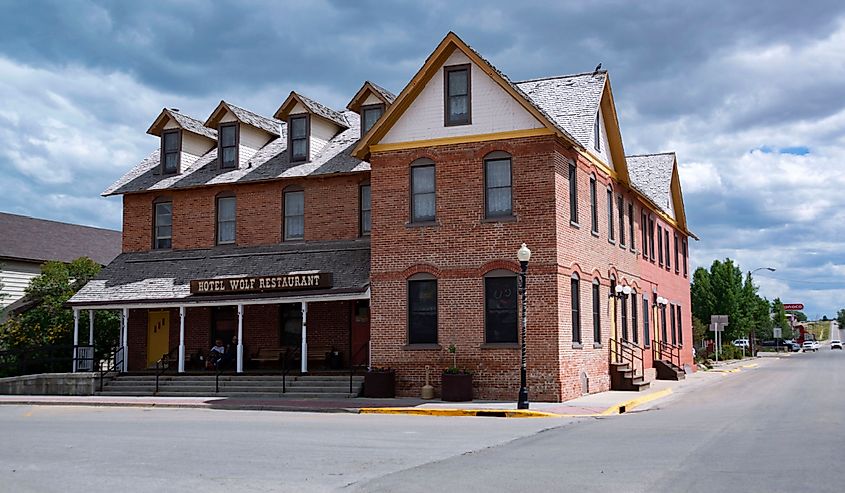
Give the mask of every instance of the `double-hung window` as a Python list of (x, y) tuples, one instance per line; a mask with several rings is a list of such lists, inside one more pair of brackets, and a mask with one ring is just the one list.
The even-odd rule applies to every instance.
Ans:
[(639, 339), (638, 332), (638, 298), (636, 290), (632, 290), (631, 299), (631, 328), (632, 340), (636, 345)]
[(295, 240), (300, 240), (304, 239), (304, 192), (301, 188), (295, 187), (287, 187), (284, 192), (284, 241)]
[(671, 342), (673, 346), (677, 344), (676, 329), (676, 314), (674, 305), (669, 305), (670, 316), (671, 324)]
[(665, 266), (667, 270), (671, 270), (671, 257), (669, 237), (669, 232), (668, 227), (664, 229), (664, 234), (665, 256)]
[(683, 270), (683, 277), (687, 277), (688, 273), (687, 256), (687, 240), (683, 238), (682, 243), (682, 248)]
[(601, 331), (601, 326), (600, 289), (600, 284), (598, 279), (594, 279), (592, 285), (592, 310), (594, 344), (601, 344), (602, 340)]
[(648, 294), (644, 293), (642, 298), (643, 308), (643, 341), (645, 347), (649, 347), (651, 338), (650, 331), (650, 318), (649, 305)]
[(228, 123), (220, 125), (219, 132), (219, 145), (220, 165), (221, 169), (233, 169), (238, 167), (238, 148), (239, 128), (237, 123)]
[(594, 147), (597, 151), (601, 152), (601, 131), (600, 112), (597, 112), (596, 117), (594, 123)]
[(412, 279), (408, 281), (408, 344), (437, 344), (437, 336), (438, 311), (437, 300), (437, 279), (423, 277), (418, 279)]
[(626, 227), (625, 220), (625, 213), (624, 200), (621, 194), (617, 198), (618, 211), (619, 233), (619, 243), (620, 247), (624, 248), (626, 243), (626, 236), (625, 231)]
[(369, 235), (371, 232), (371, 188), (370, 184), (360, 185), (360, 201), (359, 206), (360, 210), (359, 225), (361, 236)]
[(578, 211), (577, 182), (577, 166), (573, 163), (569, 165), (569, 194), (570, 222), (574, 224), (579, 224)]
[(611, 242), (615, 242), (614, 217), (614, 204), (613, 193), (611, 189), (607, 189), (607, 198), (608, 220), (608, 240)]
[(680, 270), (679, 253), (679, 237), (676, 232), (674, 235), (674, 255), (675, 269), (675, 273), (678, 274)]
[(634, 207), (632, 203), (628, 205), (628, 219), (630, 238), (630, 249), (635, 252), (636, 251), (635, 238), (635, 230)]
[(445, 126), (464, 125), (471, 123), (471, 85), (470, 64), (444, 67)]
[(235, 243), (236, 235), (236, 198), (233, 196), (221, 196), (217, 198), (217, 244), (231, 244)]
[(646, 213), (643, 209), (641, 216), (641, 233), (643, 258), (645, 259), (649, 258), (648, 229), (648, 218)]
[(582, 340), (581, 337), (580, 310), (580, 300), (579, 277), (577, 273), (573, 273), (571, 279), (571, 305), (572, 327), (572, 342), (575, 344), (580, 344)]
[(290, 117), (288, 123), (288, 146), (290, 154), (289, 158), (290, 162), (301, 162), (308, 161), (309, 153), (310, 128), (309, 121), (309, 116), (307, 115), (299, 115)]
[(484, 278), (485, 294), (485, 343), (518, 343), (517, 290), (517, 277), (509, 272), (500, 275), (491, 274)]
[(165, 174), (177, 173), (179, 170), (181, 151), (181, 130), (170, 130), (162, 133), (162, 161), (162, 173)]
[(678, 334), (678, 344), (683, 347), (683, 343), (682, 322), (681, 323), (682, 318), (681, 315), (682, 311), (680, 305), (676, 305), (677, 332)]
[(628, 297), (624, 295), (621, 299), (621, 321), (622, 339), (626, 341), (629, 340), (628, 337)]
[(362, 136), (371, 129), (384, 112), (385, 105), (381, 104), (376, 104), (374, 105), (366, 105), (361, 107), (361, 134)]
[(597, 187), (596, 180), (595, 176), (590, 176), (590, 192), (591, 214), (591, 230), (594, 234), (598, 235), (598, 221), (597, 198)]
[(649, 242), (650, 258), (653, 263), (655, 259), (655, 241), (654, 237), (655, 233), (655, 226), (653, 218), (649, 217), (648, 223), (649, 227), (648, 226), (649, 234)]
[(662, 226), (658, 225), (657, 228), (658, 253), (658, 261), (661, 268), (664, 264), (663, 243), (663, 231)]
[(154, 202), (154, 249), (170, 249), (172, 246), (172, 202), (163, 200)]
[(435, 166), (432, 161), (425, 159), (420, 159), (413, 164), (411, 168), (411, 189), (412, 193), (411, 202), (411, 217), (413, 223), (435, 221), (436, 202), (435, 193), (436, 188), (435, 171)]
[[(485, 201), (485, 218), (491, 218), (512, 216), (512, 163), (510, 155), (500, 152), (495, 152), (484, 159)], [(432, 177), (431, 190), (433, 194), (434, 186)]]

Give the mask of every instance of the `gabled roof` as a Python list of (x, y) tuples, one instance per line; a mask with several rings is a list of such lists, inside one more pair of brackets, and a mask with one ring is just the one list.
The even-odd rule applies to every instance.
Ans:
[(209, 138), (213, 140), (217, 140), (217, 130), (204, 126), (203, 122), (181, 113), (177, 109), (163, 108), (162, 111), (147, 131), (148, 134), (160, 137), (166, 125), (169, 120), (174, 120), (179, 127), (186, 131)]
[(395, 100), (397, 96), (380, 86), (370, 81), (365, 81), (363, 85), (346, 106), (349, 110), (357, 113), (360, 112), (360, 108), (369, 95), (373, 95), (384, 103), (386, 107), (391, 105)]
[(392, 127), (452, 53), (456, 50), (460, 50), (478, 67), (497, 83), (538, 120), (560, 137), (577, 147), (584, 147), (566, 129), (561, 126), (505, 75), (462, 40), (454, 32), (449, 32), (402, 91), (391, 106), (356, 147), (352, 154), (362, 159), (367, 157), (370, 145), (379, 141)]
[(290, 113), (298, 102), (310, 113), (334, 123), (342, 128), (349, 128), (349, 123), (343, 114), (302, 95), (292, 91), (273, 116), (281, 120), (286, 120)]
[(660, 212), (673, 219), (682, 230), (694, 237), (696, 236), (688, 230), (686, 220), (676, 156), (674, 152), (632, 155), (626, 157), (632, 187), (653, 204)]
[(122, 235), (120, 231), (111, 230), (34, 218), (20, 215), (0, 212), (0, 258), (41, 262), (52, 260), (68, 262), (84, 256), (102, 265), (109, 264), (122, 250)]
[(210, 128), (216, 128), (227, 111), (232, 113), (238, 121), (251, 126), (265, 131), (273, 135), (277, 136), (281, 135), (281, 128), (282, 122), (271, 118), (265, 117), (222, 100), (217, 107), (212, 113), (204, 125)]
[(351, 151), (360, 136), (360, 118), (358, 114), (348, 111), (342, 114), (350, 126), (336, 135), (307, 163), (290, 163), (287, 148), (287, 137), (285, 127), (280, 136), (269, 141), (250, 158), (246, 167), (221, 172), (217, 164), (217, 147), (213, 148), (185, 168), (177, 175), (163, 175), (159, 172), (160, 150), (156, 149), (137, 165), (105, 190), (103, 196), (138, 192), (193, 188), (211, 185), (242, 183), (311, 176), (323, 176), (331, 174), (364, 172), (370, 170), (369, 163), (353, 157)]

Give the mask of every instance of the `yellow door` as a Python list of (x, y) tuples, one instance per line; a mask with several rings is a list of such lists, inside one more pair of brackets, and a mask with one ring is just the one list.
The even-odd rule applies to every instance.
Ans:
[(150, 311), (148, 314), (147, 355), (147, 367), (153, 366), (161, 357), (169, 351), (169, 312), (165, 311)]

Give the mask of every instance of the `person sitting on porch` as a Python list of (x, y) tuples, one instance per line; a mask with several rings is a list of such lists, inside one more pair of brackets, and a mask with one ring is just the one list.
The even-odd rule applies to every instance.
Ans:
[(207, 369), (218, 369), (220, 363), (226, 352), (226, 349), (223, 345), (223, 340), (219, 338), (215, 340), (215, 344), (210, 350), (208, 359), (207, 364)]
[(233, 336), (230, 344), (225, 347), (225, 351), (221, 358), (218, 366), (221, 367), (234, 366), (237, 356), (237, 352), (238, 340), (237, 336)]

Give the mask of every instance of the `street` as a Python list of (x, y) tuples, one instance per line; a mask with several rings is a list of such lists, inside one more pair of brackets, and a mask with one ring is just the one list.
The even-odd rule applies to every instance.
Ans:
[(845, 435), (845, 354), (824, 344), (819, 351), (766, 362), (738, 373), (709, 374), (705, 384), (685, 386), (647, 410), (603, 418), (553, 419), (468, 418), (167, 409), (0, 406), (0, 432), (5, 446), (0, 451), (0, 490), (5, 491), (137, 491), (191, 489), (206, 491), (420, 491), (667, 491), (841, 491), (839, 468)]

